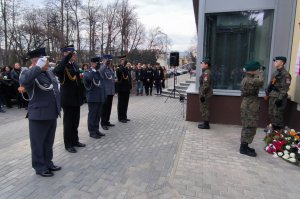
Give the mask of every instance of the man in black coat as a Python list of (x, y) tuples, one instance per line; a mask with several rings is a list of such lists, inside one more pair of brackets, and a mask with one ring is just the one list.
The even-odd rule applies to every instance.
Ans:
[(32, 166), (38, 175), (45, 177), (49, 177), (53, 176), (52, 171), (57, 171), (62, 168), (54, 165), (52, 161), (53, 155), (53, 146), (57, 122), (57, 118), (60, 114), (61, 107), (60, 104), (60, 96), (58, 88), (58, 83), (55, 76), (48, 68), (48, 61), (46, 57), (39, 58), (45, 55), (45, 48), (40, 48), (28, 53), (31, 59), (32, 64), (29, 69), (23, 69), (20, 75), (20, 84), (25, 88), (30, 100), (28, 107), (29, 131), (32, 156)]
[(152, 69), (150, 64), (149, 63), (145, 71), (144, 76), (144, 82), (146, 95), (148, 96), (149, 94), (152, 95), (153, 82), (154, 78), (154, 73), (153, 69)]
[(53, 70), (56, 76), (58, 76), (59, 80), (61, 84), (61, 105), (63, 109), (64, 114), (63, 118), (64, 132), (64, 140), (65, 148), (68, 152), (72, 153), (76, 153), (78, 151), (73, 147), (85, 147), (85, 144), (80, 143), (78, 135), (78, 129), (80, 118), (80, 107), (83, 103), (84, 96), (83, 96), (81, 80), (80, 79), (80, 71), (78, 66), (75, 62), (77, 58), (76, 53), (74, 49), (74, 45), (70, 45), (61, 49), (63, 52), (63, 58), (59, 64)]
[(126, 66), (126, 56), (120, 56), (120, 63), (119, 67), (116, 72), (117, 77), (118, 103), (117, 107), (118, 113), (118, 120), (123, 123), (126, 123), (131, 120), (127, 118), (127, 114), (129, 99), (130, 91), (132, 86), (131, 83), (131, 78), (130, 73), (127, 67)]
[(163, 70), (159, 63), (156, 63), (156, 70), (154, 76), (154, 81), (157, 92), (156, 94), (159, 95), (163, 94), (162, 93), (162, 84), (164, 79), (164, 75)]

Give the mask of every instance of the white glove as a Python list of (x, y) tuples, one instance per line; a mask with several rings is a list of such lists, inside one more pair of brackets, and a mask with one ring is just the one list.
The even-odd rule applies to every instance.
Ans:
[(92, 68), (92, 71), (95, 72), (96, 72), (96, 69)]
[(39, 58), (36, 64), (36, 66), (39, 66), (37, 67), (43, 68), (46, 64), (47, 62), (47, 58), (45, 57), (41, 57), (43, 58)]

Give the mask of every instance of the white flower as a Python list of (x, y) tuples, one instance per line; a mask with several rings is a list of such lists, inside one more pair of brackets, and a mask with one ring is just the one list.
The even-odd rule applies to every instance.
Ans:
[(276, 158), (279, 156), (274, 152), (273, 157)]
[(287, 144), (285, 148), (288, 150), (290, 150), (291, 147), (288, 145)]
[(289, 160), (289, 155), (288, 154), (285, 154), (285, 155), (281, 157), (287, 160), (288, 158)]
[(296, 161), (296, 159), (294, 158), (289, 158), (288, 160), (291, 162), (295, 163)]
[(285, 154), (289, 154), (289, 151), (285, 150), (284, 153)]
[(277, 154), (278, 156), (282, 156), (284, 154), (282, 152), (278, 152)]
[(295, 153), (290, 153), (290, 157), (293, 158), (295, 158)]

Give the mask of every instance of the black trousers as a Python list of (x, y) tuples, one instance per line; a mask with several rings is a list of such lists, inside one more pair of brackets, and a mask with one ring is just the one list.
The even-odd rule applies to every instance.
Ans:
[(88, 126), (88, 130), (90, 134), (90, 135), (94, 135), (101, 131), (99, 131), (99, 126), (101, 115), (103, 103), (97, 102), (88, 102), (88, 110), (89, 108), (88, 117), (88, 121), (87, 119)]
[(161, 94), (162, 92), (162, 84), (163, 83), (159, 82), (155, 84), (156, 86), (156, 88), (157, 94)]
[(32, 155), (32, 167), (38, 172), (44, 171), (45, 170), (52, 166), (53, 166), (52, 157), (53, 159), (53, 145), (54, 141), (57, 122), (56, 118), (53, 120), (29, 120), (29, 130), (30, 140)]
[(147, 95), (149, 95), (149, 91), (150, 89), (150, 94), (152, 94), (153, 83), (151, 82), (145, 81), (145, 85), (144, 83), (145, 87), (146, 96)]
[(117, 107), (118, 113), (118, 120), (122, 120), (127, 119), (127, 114), (129, 99), (130, 92), (129, 91), (127, 92), (123, 92), (123, 91), (118, 93), (118, 103)]
[(64, 128), (63, 126), (64, 131), (63, 133), (64, 137), (64, 141), (65, 147), (66, 148), (72, 147), (79, 142), (78, 132), (78, 128), (80, 119), (80, 106), (62, 106), (64, 114), (63, 116), (63, 120)]
[(111, 109), (112, 109), (113, 95), (107, 95), (105, 102), (102, 109), (101, 120), (101, 124), (102, 126), (107, 125), (108, 125), (110, 121)]

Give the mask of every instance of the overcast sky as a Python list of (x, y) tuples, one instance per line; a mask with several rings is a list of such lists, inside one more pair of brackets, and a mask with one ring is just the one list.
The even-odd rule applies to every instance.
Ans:
[(171, 39), (172, 43), (171, 50), (184, 51), (188, 49), (192, 44), (192, 40), (196, 33), (196, 27), (192, 2), (192, 0), (129, 0), (131, 4), (136, 6), (136, 10), (141, 21), (145, 25), (147, 29), (152, 28), (159, 26), (163, 32), (167, 34), (169, 39)]
[[(130, 4), (136, 7), (136, 11), (140, 20), (145, 26), (147, 30), (151, 28), (160, 27), (162, 32), (166, 33), (168, 35), (168, 39), (171, 40), (171, 50), (178, 51), (182, 52), (188, 49), (192, 44), (192, 40), (196, 33), (196, 28), (193, 9), (192, 0), (129, 0)], [(45, 2), (45, 0), (25, 0), (31, 4), (38, 1)], [(102, 0), (102, 2), (113, 2), (110, 0)], [(83, 0), (84, 2), (88, 0)]]

